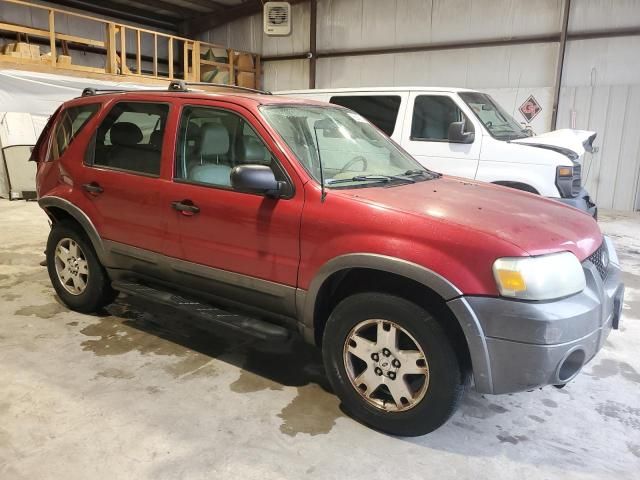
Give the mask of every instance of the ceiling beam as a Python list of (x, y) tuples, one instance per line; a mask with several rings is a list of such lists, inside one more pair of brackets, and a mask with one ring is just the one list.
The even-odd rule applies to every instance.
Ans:
[(78, 9), (96, 14), (108, 16), (121, 20), (137, 23), (144, 25), (174, 32), (178, 31), (178, 26), (175, 18), (169, 17), (133, 7), (129, 7), (123, 8), (123, 4), (117, 4), (107, 0), (102, 0), (98, 3), (90, 0), (57, 0), (50, 2), (61, 6)]
[(209, 0), (183, 0), (183, 2), (198, 6), (208, 10), (209, 11), (214, 11), (220, 9), (226, 9), (231, 6), (224, 4), (220, 2)]
[[(156, 11), (161, 10), (169, 13), (173, 17), (184, 19), (192, 16), (196, 12), (185, 7), (175, 4), (160, 0), (135, 0), (135, 3), (142, 7), (139, 9), (152, 14)], [(118, 3), (121, 8), (126, 10), (130, 8), (130, 4), (122, 3), (118, 0), (112, 3)]]
[[(187, 22), (187, 30), (189, 35), (193, 36), (235, 20), (262, 12), (263, 6), (261, 0), (249, 0), (237, 6), (214, 12), (210, 14), (201, 15), (192, 19)], [(304, 2), (309, 0), (288, 0), (292, 5)]]

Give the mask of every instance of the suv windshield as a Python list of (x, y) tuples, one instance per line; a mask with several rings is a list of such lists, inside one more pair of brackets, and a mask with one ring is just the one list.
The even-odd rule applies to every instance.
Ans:
[(479, 120), (481, 121), (492, 136), (500, 140), (512, 140), (531, 136), (529, 131), (522, 128), (520, 124), (497, 103), (488, 95), (476, 92), (460, 92), (459, 95), (472, 110)]
[(384, 183), (408, 183), (435, 178), (440, 175), (429, 171), (423, 167), (407, 153), (403, 151), (360, 115), (345, 109), (320, 106), (300, 105), (272, 106), (262, 106), (261, 110), (267, 121), (280, 135), (310, 174), (318, 181), (324, 180), (325, 186), (366, 186)]

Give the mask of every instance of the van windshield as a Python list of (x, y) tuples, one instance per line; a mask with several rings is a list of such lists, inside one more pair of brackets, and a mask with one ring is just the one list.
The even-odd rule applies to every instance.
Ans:
[(440, 175), (427, 170), (360, 115), (346, 109), (330, 107), (306, 105), (271, 105), (262, 107), (261, 111), (269, 124), (275, 129), (310, 174), (319, 182), (323, 180), (326, 187), (344, 187), (376, 185), (382, 183), (411, 183), (438, 177)]
[(479, 120), (483, 123), (485, 127), (494, 138), (507, 141), (531, 136), (530, 131), (526, 130), (509, 114), (496, 102), (488, 95), (476, 92), (460, 92), (459, 95), (471, 109)]

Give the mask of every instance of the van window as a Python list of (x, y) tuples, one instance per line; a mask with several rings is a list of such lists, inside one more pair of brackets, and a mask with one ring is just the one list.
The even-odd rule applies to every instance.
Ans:
[(436, 95), (420, 95), (415, 99), (411, 130), (411, 140), (442, 141), (447, 141), (449, 125), (453, 122), (466, 121), (465, 131), (472, 132), (473, 127), (452, 99), (446, 96)]
[(401, 97), (396, 95), (368, 95), (364, 96), (335, 96), (330, 99), (330, 103), (345, 107), (355, 111), (364, 117), (389, 136), (393, 134), (401, 102)]
[(165, 104), (138, 102), (120, 102), (114, 106), (98, 127), (95, 144), (95, 152), (92, 163), (96, 165), (139, 173), (160, 175), (161, 148), (169, 107)]
[(99, 109), (99, 104), (96, 103), (66, 108), (61, 114), (55, 128), (53, 141), (51, 143), (51, 148), (49, 160), (56, 160), (62, 155), (71, 144), (81, 129), (86, 123)]

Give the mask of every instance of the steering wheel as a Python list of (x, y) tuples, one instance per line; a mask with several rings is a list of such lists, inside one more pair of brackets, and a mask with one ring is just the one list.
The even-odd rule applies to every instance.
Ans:
[(355, 157), (345, 164), (340, 170), (338, 174), (344, 173), (350, 169), (350, 167), (351, 167), (357, 163), (362, 163), (363, 165), (362, 172), (366, 171), (368, 167), (368, 163), (366, 158), (360, 155)]

